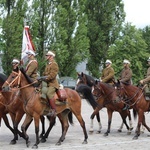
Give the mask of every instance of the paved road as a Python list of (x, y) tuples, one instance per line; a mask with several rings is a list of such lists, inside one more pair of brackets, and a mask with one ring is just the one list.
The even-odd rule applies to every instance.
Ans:
[[(51, 133), (46, 143), (40, 143), (38, 149), (41, 150), (50, 150), (48, 149), (55, 150), (92, 150), (90, 149), (99, 150), (106, 150), (110, 149), (121, 150), (131, 150), (129, 149), (136, 150), (150, 150), (150, 137), (148, 137), (149, 133), (146, 129), (143, 134), (142, 133), (138, 140), (132, 140), (134, 133), (136, 125), (136, 121), (133, 120), (134, 131), (130, 134), (132, 135), (127, 135), (127, 131), (125, 127), (121, 133), (118, 133), (117, 130), (119, 127), (121, 123), (121, 119), (118, 113), (114, 111), (113, 118), (110, 136), (104, 137), (103, 135), (107, 128), (107, 114), (106, 109), (101, 110), (102, 131), (100, 134), (96, 134), (97, 128), (98, 130), (98, 125), (96, 120), (94, 120), (94, 130), (95, 130), (93, 134), (89, 134), (89, 131), (88, 133), (89, 137), (88, 140), (88, 144), (84, 145), (82, 144), (83, 140), (84, 139), (82, 130), (76, 118), (74, 118), (74, 126), (70, 126), (64, 142), (60, 146), (56, 146), (55, 144), (58, 140), (61, 134), (61, 128), (60, 124), (58, 120)], [(7, 129), (2, 120), (2, 124), (0, 128), (0, 150), (9, 150), (7, 149), (16, 150), (30, 150), (33, 145), (35, 141), (34, 127), (33, 122), (31, 125), (28, 130), (28, 134), (30, 138), (31, 144), (29, 148), (26, 147), (25, 141), (21, 138), (20, 137), (16, 145), (9, 145), (9, 143), (12, 139), (13, 137), (10, 131)], [(85, 121), (87, 130), (88, 132), (90, 128), (90, 116), (93, 110), (85, 100), (82, 100), (82, 115)], [(146, 113), (146, 119), (148, 124), (150, 125), (150, 114)], [(47, 123), (48, 125), (48, 121), (46, 121)]]

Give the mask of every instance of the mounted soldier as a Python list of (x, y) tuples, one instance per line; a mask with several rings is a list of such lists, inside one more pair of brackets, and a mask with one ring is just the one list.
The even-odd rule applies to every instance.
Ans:
[(147, 70), (146, 78), (145, 78), (141, 80), (140, 81), (141, 84), (144, 85), (145, 85), (145, 89), (144, 92), (145, 90), (145, 95), (147, 100), (150, 100), (150, 56), (147, 61), (148, 62), (148, 66), (149, 66)]

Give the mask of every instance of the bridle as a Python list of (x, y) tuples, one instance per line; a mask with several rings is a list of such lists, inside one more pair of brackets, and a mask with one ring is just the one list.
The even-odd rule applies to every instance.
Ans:
[[(92, 92), (97, 99), (97, 100), (100, 99), (101, 97), (103, 97), (103, 99), (105, 99), (104, 107), (106, 104), (109, 104), (113, 100), (109, 99), (109, 97), (113, 92), (116, 92), (115, 89), (113, 90), (109, 93), (106, 95), (102, 87), (101, 89), (100, 81), (97, 82), (97, 84), (94, 85), (95, 87), (93, 87)], [(97, 94), (94, 94), (95, 87), (97, 88), (96, 90), (98, 90)], [(101, 93), (103, 93), (101, 94)], [(102, 95), (102, 94), (104, 94)], [(104, 96), (103, 96), (104, 95)]]
[[(123, 86), (120, 85), (119, 89), (118, 87), (116, 87), (117, 91), (118, 94), (117, 94), (121, 102), (122, 101), (124, 103), (130, 105), (128, 104), (132, 102), (132, 101), (138, 94), (141, 90), (139, 87), (138, 89), (134, 94), (132, 97), (128, 98), (127, 99), (128, 95), (127, 97), (128, 94), (126, 90)], [(141, 92), (141, 93), (136, 100), (136, 101), (131, 104), (130, 107), (133, 106), (140, 101), (141, 96), (142, 98), (143, 92)], [(119, 90), (119, 94), (118, 92)]]
[[(6, 85), (7, 83), (9, 88), (10, 86), (10, 89), (13, 84), (14, 83), (17, 81), (17, 86), (15, 86), (19, 89), (22, 89), (30, 86), (38, 82), (37, 80), (36, 80), (31, 83), (24, 86), (20, 87), (21, 79), (21, 74), (22, 74), (20, 70), (19, 71), (18, 73), (14, 71), (11, 72), (17, 76), (9, 83), (8, 80), (7, 82), (8, 78), (5, 82), (6, 82)], [(14, 86), (13, 88), (15, 88)]]

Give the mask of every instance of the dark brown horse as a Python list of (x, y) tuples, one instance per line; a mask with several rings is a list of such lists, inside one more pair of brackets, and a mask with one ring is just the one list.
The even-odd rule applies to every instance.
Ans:
[(150, 111), (150, 101), (148, 101), (146, 100), (143, 92), (144, 88), (144, 87), (142, 88), (132, 85), (117, 81), (119, 82), (116, 84), (117, 94), (120, 99), (124, 100), (124, 104), (125, 103), (131, 107), (135, 110), (135, 116), (137, 112), (138, 116), (138, 120), (137, 127), (135, 134), (136, 133), (134, 137), (132, 138), (134, 139), (138, 139), (138, 136), (140, 136), (140, 128), (142, 124), (150, 133), (150, 128), (148, 127), (146, 123), (145, 118), (144, 112)]
[[(91, 116), (92, 119), (96, 113), (104, 107), (108, 108), (107, 109), (108, 117), (108, 127), (106, 133), (103, 135), (108, 135), (109, 132), (110, 134), (110, 130), (112, 119), (112, 115), (114, 111), (120, 112), (119, 113), (122, 119), (124, 124), (125, 124), (129, 134), (133, 128), (132, 127), (131, 117), (130, 112), (129, 110), (123, 110), (124, 106), (124, 103), (122, 101), (118, 101), (117, 97), (117, 93), (114, 87), (111, 85), (104, 83), (103, 83), (99, 81), (95, 81), (95, 83), (93, 87), (93, 96), (94, 94), (97, 98), (98, 107), (95, 110)], [(126, 117), (128, 116), (130, 124), (131, 127), (129, 127), (126, 121)]]
[[(5, 91), (9, 91), (12, 87), (18, 87), (20, 91), (24, 105), (24, 109), (26, 113), (26, 117), (23, 124), (22, 124), (21, 128), (25, 136), (26, 141), (26, 145), (29, 146), (29, 137), (27, 134), (25, 129), (27, 125), (31, 122), (32, 118), (34, 119), (35, 127), (36, 141), (34, 145), (33, 144), (33, 148), (37, 148), (40, 141), (39, 140), (39, 122), (40, 116), (48, 114), (49, 110), (50, 109), (48, 104), (46, 103), (42, 103), (41, 101), (40, 94), (32, 85), (27, 76), (24, 72), (19, 70), (18, 72), (12, 72), (5, 83), (4, 84), (2, 89)], [(65, 137), (67, 131), (69, 126), (68, 121), (68, 113), (71, 111), (77, 118), (80, 123), (80, 124), (83, 129), (84, 135), (84, 139), (83, 144), (87, 143), (87, 140), (88, 136), (86, 130), (85, 123), (81, 115), (81, 99), (77, 92), (74, 90), (68, 89), (66, 88), (65, 90), (67, 94), (67, 98), (66, 102), (57, 102), (56, 105), (57, 115), (59, 118), (62, 125), (62, 134), (60, 138), (57, 143), (59, 145), (64, 141)], [(47, 139), (49, 132), (51, 129), (49, 128), (45, 135), (45, 139), (46, 137)]]
[[(112, 114), (115, 110), (116, 112), (116, 108), (114, 108), (114, 106), (117, 107), (115, 106), (119, 107), (116, 105), (121, 105), (117, 103), (115, 104), (112, 101), (112, 97), (110, 97), (110, 102), (112, 102), (112, 103), (109, 104), (112, 105), (113, 109), (112, 108), (110, 109), (105, 106), (104, 101), (105, 103), (107, 98), (108, 100), (108, 98), (103, 92), (103, 94), (100, 99), (99, 97), (97, 100), (99, 100), (95, 102), (95, 99), (94, 98), (90, 91), (91, 90), (90, 87), (93, 87), (95, 84), (95, 80), (92, 76), (82, 73), (80, 74), (78, 74), (78, 79), (77, 83), (79, 83), (77, 86), (76, 90), (80, 93), (85, 96), (87, 101), (89, 102), (92, 107), (93, 105), (93, 108), (97, 107), (97, 103), (96, 102), (101, 103), (99, 104), (103, 107), (106, 107), (109, 114), (108, 115), (109, 119), (108, 124), (108, 128), (106, 133), (104, 134), (107, 135), (110, 131), (110, 129)], [(128, 114), (130, 125), (130, 129), (128, 126), (127, 124), (127, 129), (129, 130), (129, 134), (133, 128), (132, 127), (132, 123), (130, 113), (130, 111), (127, 112), (123, 112), (123, 114), (126, 113)], [(123, 121), (119, 129), (118, 130), (120, 133), (123, 127), (124, 121), (124, 120)], [(97, 110), (95, 114), (91, 116), (91, 119), (93, 119), (95, 115), (99, 112), (100, 109)], [(108, 92), (111, 88), (112, 90), (112, 86), (110, 86), (106, 84), (106, 88), (108, 88)], [(115, 90), (113, 87), (113, 91), (115, 92), (111, 93), (115, 95), (114, 98), (115, 100), (116, 96)], [(82, 85), (81, 83), (84, 83), (85, 85), (89, 85), (89, 87)], [(120, 109), (121, 112), (122, 110), (121, 111), (123, 104), (122, 102)], [(110, 89), (107, 87), (111, 87)], [(111, 109), (111, 114), (110, 112)], [(111, 104), (113, 103), (113, 105)]]
[[(91, 98), (89, 99), (94, 99), (94, 98), (90, 91), (89, 92), (85, 91), (84, 90), (82, 87), (81, 86), (79, 90), (78, 86), (79, 86), (83, 84), (87, 85), (91, 88), (89, 89), (92, 90), (93, 83), (95, 83), (95, 79), (94, 78), (90, 76), (83, 73), (83, 72), (81, 73), (77, 73), (78, 79), (77, 77), (76, 89), (79, 94), (80, 94), (81, 98), (87, 99)], [(96, 117), (98, 124), (99, 127), (97, 133), (100, 133), (101, 132), (102, 126), (100, 118), (100, 114), (98, 113), (97, 112)], [(90, 131), (88, 132), (93, 133), (94, 129), (93, 128), (93, 119), (95, 118), (91, 119), (90, 130)], [(93, 107), (94, 110), (96, 107), (96, 105), (92, 105), (94, 106), (90, 105)], [(81, 89), (82, 88), (82, 90)]]
[(1, 125), (1, 120), (2, 118), (5, 124), (10, 130), (14, 135), (14, 131), (12, 127), (11, 127), (7, 116), (8, 112), (8, 111), (3, 103), (5, 102), (5, 99), (1, 93), (2, 87), (2, 86), (6, 80), (7, 78), (7, 76), (1, 73), (0, 74), (0, 127)]

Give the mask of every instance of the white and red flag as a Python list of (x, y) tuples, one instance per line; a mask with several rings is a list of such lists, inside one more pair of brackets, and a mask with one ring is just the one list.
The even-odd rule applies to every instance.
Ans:
[(30, 50), (33, 50), (35, 53), (35, 48), (32, 42), (31, 36), (29, 30), (29, 26), (25, 26), (23, 32), (22, 48), (21, 59), (21, 60), (24, 65), (27, 61), (28, 60), (27, 55), (26, 53)]

